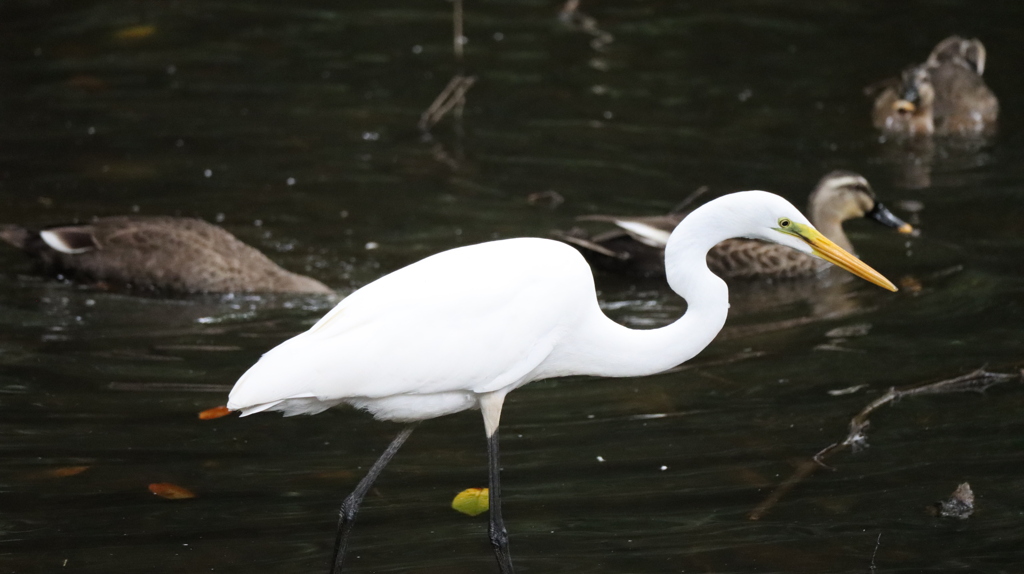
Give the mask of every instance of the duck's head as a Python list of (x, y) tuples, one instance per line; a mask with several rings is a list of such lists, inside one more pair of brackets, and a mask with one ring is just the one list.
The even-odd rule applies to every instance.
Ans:
[(934, 88), (926, 66), (913, 66), (903, 71), (898, 92), (899, 97), (893, 104), (893, 111), (897, 116), (908, 120), (913, 117), (927, 113), (930, 114), (935, 95)]
[(937, 67), (944, 64), (951, 64), (961, 66), (979, 75), (983, 75), (986, 59), (986, 50), (981, 41), (975, 38), (968, 39), (955, 35), (947, 38), (938, 43), (932, 51), (926, 63), (927, 67)]
[(894, 215), (876, 197), (869, 183), (863, 176), (849, 171), (837, 170), (827, 174), (820, 180), (809, 198), (809, 210), (812, 220), (823, 226), (829, 223), (840, 224), (844, 221), (865, 217), (897, 230), (901, 233), (914, 233), (914, 228)]
[(933, 106), (935, 94), (929, 70), (925, 64), (904, 69), (899, 81), (884, 92), (876, 99), (873, 120), (876, 126), (890, 133), (913, 135), (925, 135), (934, 133), (934, 123)]

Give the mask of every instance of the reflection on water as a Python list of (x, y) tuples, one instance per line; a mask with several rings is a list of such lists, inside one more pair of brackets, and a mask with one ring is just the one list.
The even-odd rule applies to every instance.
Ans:
[[(389, 271), (439, 250), (498, 237), (545, 235), (587, 213), (661, 214), (696, 187), (776, 190), (799, 204), (819, 175), (837, 167), (862, 172), (891, 207), (924, 231), (918, 238), (896, 238), (866, 222), (846, 227), (863, 258), (902, 286), (894, 295), (853, 280), (734, 288), (732, 317), (720, 339), (686, 368), (639, 380), (543, 380), (511, 394), (502, 417), (505, 511), (517, 565), (523, 572), (865, 572), (1015, 571), (1021, 562), (1021, 386), (991, 388), (986, 394), (919, 397), (877, 410), (869, 450), (837, 456), (757, 523), (745, 517), (801, 461), (844, 434), (850, 417), (887, 388), (947, 378), (981, 367), (1007, 372), (1020, 363), (1023, 141), (1020, 137), (1019, 7), (1013, 3), (872, 5), (830, 1), (801, 6), (740, 1), (711, 5), (581, 2), (568, 26), (558, 21), (564, 3), (466, 2), (465, 74), (477, 77), (463, 112), (463, 133), (445, 119), (422, 141), (420, 115), (454, 74), (450, 4), (440, 1), (140, 4), (97, 0), (69, 5), (17, 2), (0, 5), (0, 221), (43, 225), (127, 213), (186, 215), (216, 221), (287, 268), (308, 274), (345, 293)], [(266, 350), (312, 324), (333, 302), (317, 297), (199, 297), (156, 299), (77, 287), (33, 276), (31, 264), (12, 250), (0, 249), (0, 562), (11, 572), (292, 572), (325, 570), (337, 506), (398, 429), (341, 408), (308, 418), (260, 416), (199, 421), (197, 412), (224, 403), (228, 386)], [(483, 517), (469, 518), (447, 508), (454, 493), (486, 482), (484, 439), (478, 413), (464, 413), (423, 424), (381, 478), (365, 505), (352, 542), (350, 571), (482, 572), (494, 568)], [(988, 49), (987, 81), (1003, 102), (1000, 134), (981, 144), (936, 140), (920, 148), (878, 139), (861, 89), (957, 31), (980, 37)], [(605, 311), (634, 328), (666, 324), (686, 308), (663, 284), (600, 274), (597, 279)], [(939, 519), (925, 510), (966, 480), (976, 492), (978, 511), (966, 521)], [(163, 501), (146, 488), (163, 481), (195, 491), (193, 500)], [(565, 199), (554, 207), (526, 201), (532, 195)], [(828, 393), (864, 385), (853, 395)]]

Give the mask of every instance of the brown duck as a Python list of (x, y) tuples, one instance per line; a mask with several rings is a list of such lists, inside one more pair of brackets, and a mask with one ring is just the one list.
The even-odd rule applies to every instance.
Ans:
[(984, 45), (978, 40), (952, 36), (938, 43), (924, 63), (908, 67), (899, 78), (879, 83), (866, 89), (869, 94), (877, 93), (872, 116), (875, 127), (889, 133), (912, 135), (986, 135), (994, 132), (999, 112), (998, 100), (982, 79), (986, 57)]
[[(618, 228), (592, 237), (587, 237), (580, 231), (558, 234), (559, 238), (577, 247), (593, 265), (612, 271), (647, 277), (664, 275), (664, 246), (670, 233), (687, 213), (683, 212), (659, 216), (642, 217), (586, 216), (579, 219), (613, 222)], [(844, 249), (853, 253), (853, 247), (841, 227), (845, 220), (866, 217), (904, 233), (914, 232), (912, 226), (899, 219), (877, 200), (867, 180), (858, 174), (847, 171), (833, 171), (822, 178), (809, 197), (808, 217), (818, 230)], [(774, 244), (756, 240), (732, 239), (719, 244), (707, 254), (709, 269), (727, 280), (790, 279), (812, 276), (828, 268), (829, 264), (817, 258)]]
[(193, 293), (258, 292), (332, 293), (327, 286), (311, 278), (286, 271), (256, 249), (242, 242), (221, 228), (198, 219), (160, 216), (122, 216), (100, 218), (88, 224), (61, 226), (38, 230), (12, 225), (0, 225), (0, 239), (22, 250), (39, 261), (46, 271), (83, 282), (154, 291)]

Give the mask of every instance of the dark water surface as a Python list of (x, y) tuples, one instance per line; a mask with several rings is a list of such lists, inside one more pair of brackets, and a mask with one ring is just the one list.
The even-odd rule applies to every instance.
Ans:
[[(444, 249), (499, 237), (546, 234), (587, 213), (651, 214), (665, 211), (702, 184), (716, 194), (747, 188), (773, 189), (799, 204), (824, 172), (840, 167), (865, 173), (885, 202), (924, 231), (910, 241), (860, 221), (847, 226), (863, 258), (905, 287), (894, 295), (859, 281), (738, 289), (727, 331), (687, 369), (639, 380), (568, 379), (535, 383), (509, 396), (502, 419), (505, 510), (520, 572), (1022, 572), (1024, 558), (1024, 388), (1013, 382), (984, 393), (909, 398), (873, 414), (869, 450), (838, 455), (756, 523), (745, 516), (805, 458), (842, 437), (850, 417), (889, 387), (950, 378), (983, 366), (1008, 372), (1023, 361), (1024, 151), (1020, 33), (1024, 4), (1013, 2), (587, 2), (582, 6), (615, 41), (596, 51), (588, 34), (558, 23), (558, 1), (466, 0), (466, 70), (475, 76), (461, 131), (446, 118), (424, 142), (415, 123), (453, 73), (449, 3), (439, 0), (81, 2), (11, 1), (0, 3), (0, 222), (48, 224), (126, 213), (189, 215), (218, 222), (290, 269), (310, 274), (346, 293), (397, 267)], [(310, 325), (333, 304), (324, 298), (234, 296), (157, 299), (80, 287), (38, 277), (20, 253), (0, 248), (0, 572), (325, 572), (338, 505), (399, 428), (345, 408), (291, 420), (272, 415), (199, 421), (196, 412), (224, 403), (231, 384), (262, 352)], [(455, 492), (486, 485), (485, 446), (479, 413), (469, 412), (421, 424), (366, 501), (350, 552), (350, 572), (496, 572), (483, 517), (469, 518), (448, 509)], [(930, 148), (908, 149), (872, 133), (862, 87), (925, 57), (933, 44), (953, 32), (979, 36), (989, 49), (987, 80), (1004, 105), (1000, 134), (987, 143), (938, 142)], [(666, 286), (601, 275), (598, 279), (609, 314), (637, 328), (665, 324), (685, 308)], [(978, 512), (966, 521), (935, 518), (925, 508), (968, 480), (978, 496)], [(198, 493), (194, 500), (166, 501), (147, 492), (156, 481), (180, 484)], [(550, 190), (566, 199), (557, 209), (528, 203), (528, 195)], [(826, 391), (867, 384), (859, 393), (834, 397)]]

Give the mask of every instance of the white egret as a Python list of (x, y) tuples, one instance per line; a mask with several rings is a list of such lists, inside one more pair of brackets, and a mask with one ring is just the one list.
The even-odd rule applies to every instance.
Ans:
[[(368, 411), (378, 419), (412, 423), (473, 408), (481, 408), (489, 449), (490, 536), (502, 574), (513, 572), (500, 504), (498, 426), (505, 394), (533, 380), (573, 375), (624, 377), (649, 375), (667, 370), (695, 356), (711, 342), (725, 322), (729, 306), (727, 285), (709, 270), (705, 259), (709, 249), (728, 238), (747, 237), (776, 242), (826, 260), (891, 291), (897, 290), (891, 282), (820, 234), (796, 208), (780, 197), (760, 190), (725, 195), (693, 211), (671, 234), (665, 252), (668, 284), (688, 302), (685, 314), (671, 325), (651, 330), (631, 330), (607, 318), (598, 305), (591, 269), (576, 249), (558, 241), (534, 238), (509, 239), (463, 247), (436, 254), (383, 277), (351, 294), (307, 331), (272, 349), (242, 376), (230, 393), (228, 407), (245, 415), (276, 409), (286, 415), (315, 414), (343, 402)], [(396, 438), (342, 506), (332, 571), (340, 570), (347, 540), (361, 499), (413, 429), (410, 424)]]

